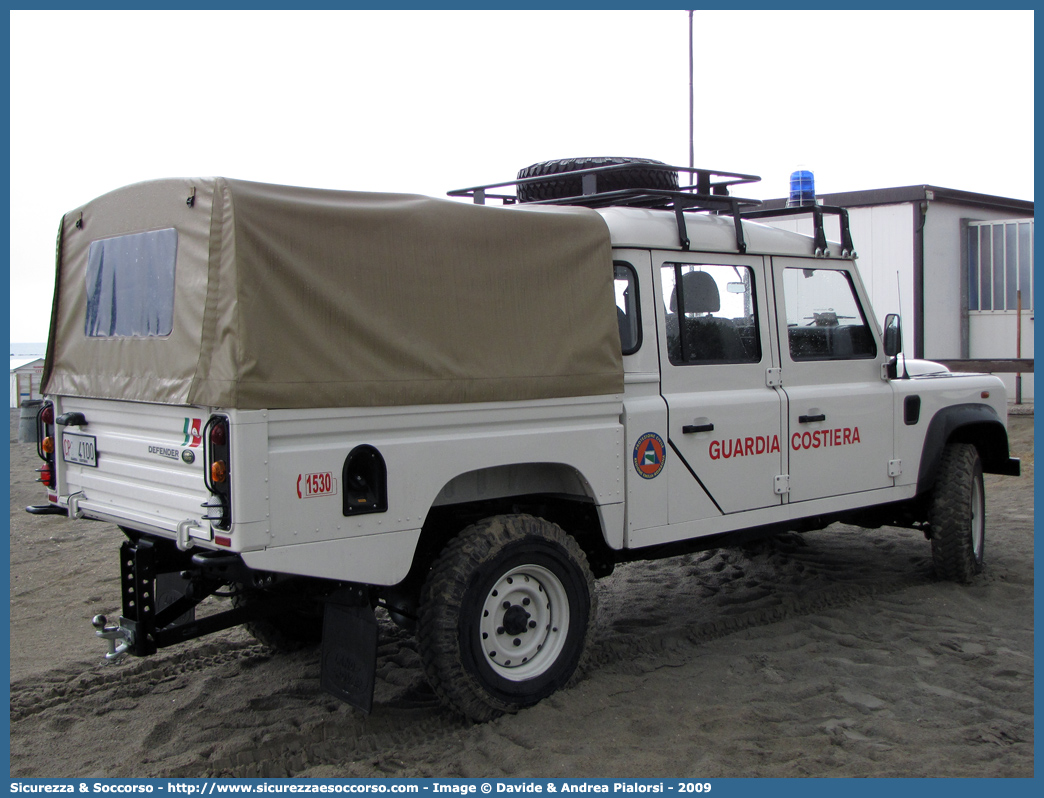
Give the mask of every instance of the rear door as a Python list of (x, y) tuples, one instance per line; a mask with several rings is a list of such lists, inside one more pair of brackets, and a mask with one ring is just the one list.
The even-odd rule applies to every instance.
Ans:
[(653, 254), (659, 299), (661, 391), (668, 407), (668, 455), (677, 461), (668, 469), (670, 498), (669, 523), (674, 524), (781, 504), (782, 497), (775, 491), (776, 477), (783, 473), (782, 405), (780, 392), (769, 385), (770, 370), (778, 364), (766, 264), (762, 257), (703, 255), (671, 252)]
[(184, 522), (209, 531), (201, 505), (209, 496), (203, 477), (204, 462), (201, 431), (205, 418), (199, 409), (164, 405), (57, 397), (56, 415), (77, 411), (83, 414), (86, 423), (78, 426), (55, 426), (55, 454), (59, 473), (58, 491), (62, 497), (73, 496), (78, 509), (88, 516), (143, 530), (173, 535)]
[(783, 387), (787, 400), (785, 447), (789, 460), (789, 499), (791, 503), (889, 487), (893, 486), (893, 398), (890, 383), (881, 376), (885, 359), (858, 276), (849, 264), (810, 259), (772, 258), (778, 304), (778, 330), (782, 364)]

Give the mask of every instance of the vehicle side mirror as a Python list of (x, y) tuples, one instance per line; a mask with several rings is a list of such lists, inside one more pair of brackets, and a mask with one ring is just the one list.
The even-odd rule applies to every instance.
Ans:
[(885, 354), (889, 357), (896, 357), (902, 350), (902, 340), (901, 321), (898, 314), (887, 314), (884, 326), (884, 348)]

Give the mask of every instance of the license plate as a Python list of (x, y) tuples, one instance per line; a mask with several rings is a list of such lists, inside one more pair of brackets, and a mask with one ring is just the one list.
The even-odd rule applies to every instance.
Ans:
[(95, 436), (64, 432), (62, 436), (63, 458), (65, 462), (93, 467), (97, 466), (96, 440)]

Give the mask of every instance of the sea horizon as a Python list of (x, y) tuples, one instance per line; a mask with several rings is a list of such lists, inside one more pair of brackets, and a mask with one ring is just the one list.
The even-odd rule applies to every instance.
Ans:
[(39, 356), (43, 357), (46, 353), (47, 342), (12, 342), (10, 344), (10, 355), (12, 359)]

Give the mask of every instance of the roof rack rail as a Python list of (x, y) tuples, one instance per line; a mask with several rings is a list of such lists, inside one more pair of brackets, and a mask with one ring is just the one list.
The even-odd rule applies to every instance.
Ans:
[(825, 256), (828, 251), (823, 223), (823, 213), (838, 215), (841, 222), (843, 257), (854, 257), (846, 210), (829, 206), (803, 206), (778, 210), (755, 210), (762, 205), (760, 200), (735, 197), (729, 193), (732, 186), (759, 182), (761, 178), (755, 175), (711, 169), (676, 166), (653, 163), (641, 163), (642, 170), (691, 174), (691, 185), (679, 185), (678, 189), (630, 188), (599, 192), (598, 176), (634, 168), (634, 163), (621, 163), (519, 179), (448, 191), (448, 197), (470, 197), (475, 204), (485, 204), (487, 200), (500, 200), (504, 206), (519, 203), (517, 194), (497, 193), (490, 190), (541, 183), (558, 178), (581, 178), (581, 194), (531, 201), (525, 204), (568, 205), (592, 208), (632, 207), (675, 211), (681, 247), (687, 251), (690, 247), (684, 216), (684, 212), (706, 212), (731, 215), (734, 220), (737, 248), (741, 254), (747, 251), (741, 220), (812, 213), (814, 218), (816, 257)]
[(842, 206), (812, 205), (791, 206), (783, 208), (745, 211), (742, 218), (754, 220), (768, 218), (811, 214), (813, 218), (815, 257), (828, 257), (828, 247), (823, 220), (825, 214), (838, 216), (841, 237), (842, 259), (857, 259), (851, 234), (848, 210)]
[[(449, 191), (448, 196), (471, 197), (476, 204), (485, 204), (487, 199), (499, 199), (504, 204), (514, 204), (519, 201), (516, 194), (490, 193), (490, 189), (544, 183), (555, 179), (580, 177), (582, 182), (581, 194), (546, 200), (533, 200), (531, 204), (565, 204), (591, 207), (630, 206), (628, 195), (632, 193), (645, 194), (646, 189), (630, 189), (612, 192), (598, 192), (598, 176), (634, 169), (635, 163), (618, 163), (601, 166), (518, 179), (497, 183)], [(713, 207), (701, 208), (697, 202), (692, 205), (692, 209), (707, 210), (720, 210), (714, 202), (728, 196), (731, 186), (761, 181), (760, 176), (711, 169), (685, 167), (654, 163), (641, 163), (641, 170), (675, 173), (690, 173), (693, 177), (692, 185), (680, 186), (676, 193), (707, 200)], [(650, 207), (647, 203), (639, 198), (638, 207)], [(607, 203), (602, 199), (614, 194), (614, 201)], [(756, 200), (746, 200), (747, 203), (761, 204)]]

